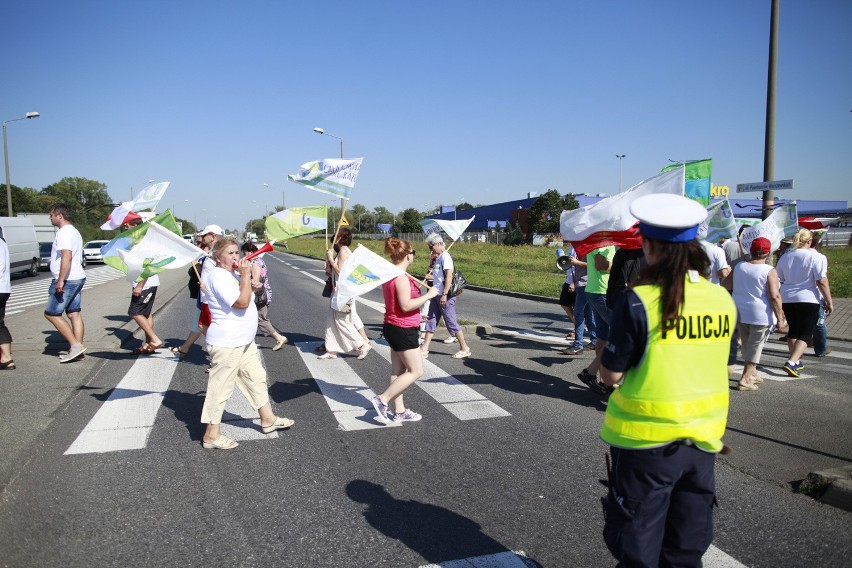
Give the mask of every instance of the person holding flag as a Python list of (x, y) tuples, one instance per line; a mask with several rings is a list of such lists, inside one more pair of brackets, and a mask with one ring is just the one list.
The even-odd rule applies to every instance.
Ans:
[[(145, 278), (141, 278), (136, 282), (132, 284), (130, 304), (128, 308), (128, 314), (145, 334), (145, 339), (142, 345), (133, 350), (134, 355), (149, 355), (164, 347), (164, 343), (154, 330), (153, 307), (160, 281), (157, 273)], [(144, 222), (138, 214), (134, 216), (128, 215), (121, 227), (123, 231), (128, 231)]]
[(433, 288), (441, 295), (433, 298), (430, 303), (427, 318), (424, 341), (421, 347), (422, 358), (428, 358), (430, 344), (441, 318), (443, 318), (449, 333), (457, 338), (459, 345), (459, 350), (451, 357), (458, 359), (470, 357), (471, 351), (465, 340), (463, 331), (457, 320), (456, 309), (456, 296), (450, 297), (448, 293), (451, 285), (455, 268), (452, 257), (445, 248), (443, 239), (439, 232), (431, 232), (425, 240), (430, 249), (438, 254), (433, 269)]
[[(391, 360), (392, 366), (389, 388), (371, 400), (380, 421), (387, 424), (391, 419), (395, 422), (418, 421), (423, 416), (405, 407), (402, 393), (419, 378), (423, 375), (423, 362), (419, 352), (419, 337), (420, 307), (438, 295), (438, 289), (433, 286), (422, 296), (415, 280), (404, 273), (382, 284), (385, 307), (383, 334), (391, 349)], [(402, 271), (406, 271), (416, 256), (410, 242), (391, 237), (386, 240), (384, 249), (394, 265)], [(389, 419), (388, 408), (393, 400), (395, 414)]]

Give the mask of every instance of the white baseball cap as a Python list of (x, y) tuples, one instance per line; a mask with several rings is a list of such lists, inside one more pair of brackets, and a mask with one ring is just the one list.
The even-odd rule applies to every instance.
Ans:
[(212, 233), (220, 236), (224, 235), (223, 229), (219, 225), (211, 224), (213, 225), (208, 225), (201, 231), (196, 234), (201, 236)]

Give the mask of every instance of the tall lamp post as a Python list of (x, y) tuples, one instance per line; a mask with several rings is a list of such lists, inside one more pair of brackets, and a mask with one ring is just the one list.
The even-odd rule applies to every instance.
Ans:
[[(344, 157), (344, 142), (343, 138), (329, 133), (325, 132), (323, 128), (317, 127), (312, 130), (319, 134), (329, 136), (338, 139), (340, 143), (340, 158), (343, 159)], [(340, 201), (341, 211), (341, 218), (345, 207), (345, 199), (341, 197)]]
[(619, 193), (621, 193), (622, 189), (622, 162), (626, 155), (622, 154), (620, 155), (616, 154), (616, 156), (619, 160)]
[(13, 213), (11, 192), (9, 166), (7, 141), (6, 126), (8, 122), (37, 118), (41, 115), (37, 112), (27, 112), (24, 117), (3, 121), (2, 125), (4, 152), (6, 187), (6, 191), (8, 212), (8, 216), (12, 217)]

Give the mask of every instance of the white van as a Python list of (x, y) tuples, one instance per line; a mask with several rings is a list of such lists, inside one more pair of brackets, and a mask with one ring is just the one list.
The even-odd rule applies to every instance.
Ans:
[(40, 255), (35, 229), (31, 220), (17, 217), (0, 217), (0, 237), (5, 240), (9, 250), (10, 272), (26, 272), (31, 276), (38, 275)]

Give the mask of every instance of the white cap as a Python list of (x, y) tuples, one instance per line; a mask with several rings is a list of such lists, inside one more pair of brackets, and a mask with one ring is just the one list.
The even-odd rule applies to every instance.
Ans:
[(646, 195), (638, 198), (630, 204), (630, 213), (640, 221), (639, 229), (643, 236), (658, 240), (673, 242), (685, 242), (695, 239), (699, 225), (707, 218), (707, 211), (702, 205), (695, 201), (679, 195), (661, 193)]
[(213, 225), (208, 225), (201, 231), (196, 234), (202, 236), (211, 233), (221, 236), (225, 234), (223, 230), (219, 225), (211, 224)]

